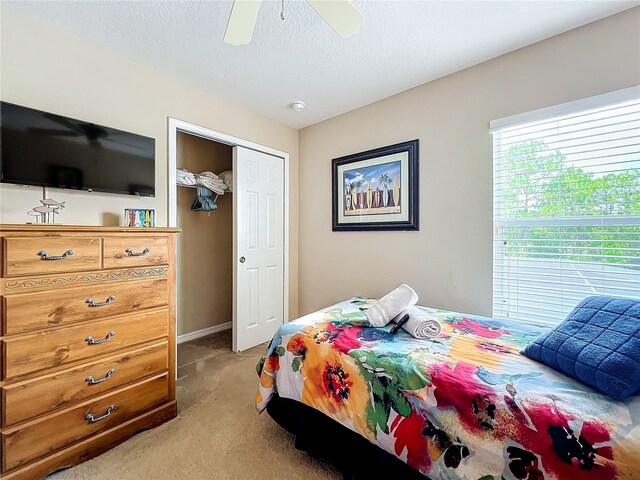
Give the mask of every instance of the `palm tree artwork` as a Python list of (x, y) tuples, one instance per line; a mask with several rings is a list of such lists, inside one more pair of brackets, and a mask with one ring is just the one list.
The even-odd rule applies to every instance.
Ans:
[(355, 180), (357, 181), (352, 181), (351, 186), (351, 192), (352, 200), (351, 205), (354, 210), (358, 208), (357, 205), (357, 199), (358, 201), (357, 195), (358, 197), (357, 192), (362, 183), (360, 180)]
[(349, 179), (345, 178), (344, 181), (344, 190), (345, 202), (344, 207), (345, 211), (349, 211), (349, 210), (353, 209), (351, 198), (351, 183)]
[(343, 191), (344, 205), (344, 214), (348, 216), (383, 215), (400, 213), (400, 199), (401, 161), (395, 161), (386, 163), (361, 166), (344, 172), (343, 177), (344, 187)]
[(359, 188), (358, 197), (358, 208), (360, 209), (364, 209), (365, 207), (365, 193), (363, 188), (362, 187), (365, 181), (361, 180), (358, 183), (358, 190)]
[(373, 208), (379, 208), (381, 205), (381, 191), (377, 186), (373, 194)]
[(378, 179), (378, 182), (383, 189), (382, 198), (382, 203), (385, 208), (389, 205), (389, 191), (387, 185), (393, 183), (387, 172), (383, 172)]

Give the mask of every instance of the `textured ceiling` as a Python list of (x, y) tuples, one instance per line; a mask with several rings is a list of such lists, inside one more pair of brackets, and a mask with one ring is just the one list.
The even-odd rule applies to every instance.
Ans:
[[(285, 20), (280, 19), (280, 1), (265, 1), (260, 10), (252, 43), (246, 46), (236, 47), (223, 43), (223, 36), (232, 5), (231, 1), (97, 1), (3, 2), (4, 6), (26, 13), (205, 90), (297, 128), (307, 126), (538, 41), (637, 5), (639, 1), (352, 1), (366, 18), (362, 29), (351, 38), (341, 39), (305, 1), (284, 0)], [(292, 100), (303, 100), (308, 106), (298, 114), (287, 107)]]

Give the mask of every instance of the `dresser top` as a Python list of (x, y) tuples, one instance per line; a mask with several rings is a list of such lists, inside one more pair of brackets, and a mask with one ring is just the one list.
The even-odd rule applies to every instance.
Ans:
[(110, 232), (133, 233), (177, 233), (181, 232), (181, 228), (167, 227), (132, 227), (110, 226), (90, 226), (68, 225), (25, 224), (0, 224), (0, 232), (91, 232)]

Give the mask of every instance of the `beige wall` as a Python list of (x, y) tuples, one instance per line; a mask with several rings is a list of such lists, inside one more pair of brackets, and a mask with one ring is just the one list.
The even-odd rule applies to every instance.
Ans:
[[(403, 281), (417, 288), (421, 304), (480, 314), (491, 314), (492, 278), (492, 139), (488, 130), (490, 120), (640, 84), (640, 8), (636, 8), (569, 32), (301, 130), (300, 135), (300, 314), (305, 313), (354, 295), (380, 296)], [(336, 157), (416, 138), (420, 139), (420, 232), (331, 232), (331, 159)]]
[[(233, 215), (232, 194), (226, 194), (217, 198), (218, 209), (210, 213), (192, 211), (191, 207), (197, 190), (190, 188), (178, 188), (178, 196), (177, 225), (183, 229), (178, 248), (178, 335), (192, 332), (232, 321), (232, 289)], [(178, 136), (177, 149), (177, 166), (193, 172), (211, 171), (217, 173), (232, 169), (232, 147), (205, 139), (179, 132)]]
[[(156, 197), (151, 199), (83, 192), (51, 191), (49, 195), (68, 204), (59, 220), (68, 224), (100, 225), (121, 223), (124, 208), (156, 208), (158, 225), (166, 225), (167, 211), (167, 117), (173, 117), (287, 152), (290, 156), (290, 300), (290, 316), (295, 317), (297, 313), (298, 235), (298, 131), (242, 107), (175, 80), (154, 70), (12, 10), (0, 3), (0, 96), (2, 100), (86, 120), (156, 138)], [(25, 212), (37, 204), (40, 198), (40, 189), (6, 185), (0, 186), (0, 223), (23, 223), (28, 220)]]

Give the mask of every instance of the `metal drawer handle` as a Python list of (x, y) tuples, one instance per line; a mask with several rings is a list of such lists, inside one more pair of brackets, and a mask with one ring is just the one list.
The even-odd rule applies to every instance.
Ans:
[(73, 255), (74, 254), (73, 250), (68, 250), (59, 256), (49, 256), (46, 251), (39, 251), (37, 255), (41, 257), (44, 260), (63, 260)]
[(96, 302), (91, 298), (88, 299), (84, 302), (87, 303), (89, 307), (98, 307), (105, 306), (115, 301), (116, 297), (115, 295), (111, 295), (103, 302)]
[(144, 248), (143, 251), (138, 253), (134, 253), (132, 249), (128, 248), (124, 250), (128, 255), (129, 256), (143, 256), (149, 253), (150, 251), (150, 249), (148, 248)]
[(112, 404), (108, 407), (104, 415), (98, 417), (94, 417), (93, 414), (90, 413), (85, 416), (85, 418), (89, 423), (93, 423), (106, 419), (115, 409), (116, 411), (116, 406)]
[(97, 344), (101, 344), (106, 342), (110, 340), (116, 334), (115, 331), (110, 331), (106, 336), (105, 338), (98, 340), (94, 340), (93, 336), (86, 337), (85, 340), (90, 345)]
[(115, 368), (111, 368), (106, 374), (103, 378), (96, 380), (90, 375), (85, 380), (89, 385), (93, 385), (101, 383), (107, 381), (111, 376), (111, 375), (115, 373)]

